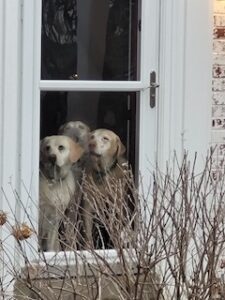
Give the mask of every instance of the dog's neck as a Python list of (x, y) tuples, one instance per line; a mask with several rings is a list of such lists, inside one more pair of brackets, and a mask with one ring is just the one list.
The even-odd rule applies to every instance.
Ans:
[(93, 172), (97, 181), (99, 181), (103, 179), (104, 177), (115, 169), (118, 163), (118, 161), (116, 158), (111, 165), (109, 166), (111, 167), (103, 168), (102, 166), (98, 169), (93, 169)]
[(41, 167), (41, 163), (40, 166), (39, 170), (40, 176), (41, 176), (47, 181), (49, 185), (52, 185), (57, 184), (64, 181), (67, 177), (67, 175), (63, 176), (61, 176), (57, 179), (53, 178), (49, 178), (49, 175), (48, 177), (44, 170), (45, 169)]

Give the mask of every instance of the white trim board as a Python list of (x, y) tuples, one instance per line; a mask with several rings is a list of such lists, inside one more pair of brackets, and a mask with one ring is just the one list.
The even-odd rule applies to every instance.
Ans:
[(182, 157), (184, 151), (189, 152), (189, 158), (192, 159), (196, 151), (200, 161), (206, 154), (209, 146), (210, 138), (211, 85), (212, 28), (212, 1), (198, 0), (172, 0), (170, 1), (162, 0), (161, 11), (160, 67), (160, 74), (159, 105), (158, 126), (159, 130), (158, 139), (158, 147), (159, 163), (162, 169), (165, 167), (166, 162), (172, 159), (176, 150), (178, 157)]

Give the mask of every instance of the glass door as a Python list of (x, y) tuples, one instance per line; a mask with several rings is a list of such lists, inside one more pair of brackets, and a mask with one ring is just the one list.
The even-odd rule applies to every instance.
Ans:
[[(140, 169), (143, 176), (144, 168), (149, 169), (149, 160), (152, 164), (155, 158), (156, 142), (156, 107), (150, 103), (153, 95), (150, 84), (150, 72), (157, 71), (158, 57), (158, 24), (159, 2), (154, 0), (88, 0), (84, 1), (74, 0), (42, 0), (40, 28), (41, 60), (39, 88), (40, 95), (38, 108), (40, 112), (39, 125), (39, 136), (41, 140), (48, 136), (57, 135), (62, 127), (69, 122), (79, 121), (89, 127), (91, 131), (101, 128), (113, 131), (120, 139), (126, 150), (125, 156), (137, 180)], [(146, 175), (144, 180), (148, 181)]]

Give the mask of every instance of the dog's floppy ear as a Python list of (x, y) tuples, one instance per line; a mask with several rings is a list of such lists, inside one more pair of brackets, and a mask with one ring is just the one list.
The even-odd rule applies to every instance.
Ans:
[(43, 158), (43, 140), (44, 139), (40, 140), (39, 149), (39, 160), (41, 161)]
[(118, 136), (117, 143), (117, 157), (119, 157), (123, 155), (125, 153), (126, 149), (126, 148), (121, 141), (119, 137)]
[(58, 134), (60, 135), (64, 132), (66, 125), (67, 124), (64, 124), (60, 126), (58, 130)]
[(40, 161), (42, 159), (45, 153), (44, 152), (44, 147), (46, 143), (46, 142), (48, 139), (48, 137), (46, 137), (41, 140), (40, 141), (40, 148), (39, 146), (40, 152)]
[(77, 143), (75, 143), (71, 138), (70, 140), (70, 157), (69, 157), (71, 162), (74, 163), (78, 161), (80, 159), (84, 152), (84, 149)]

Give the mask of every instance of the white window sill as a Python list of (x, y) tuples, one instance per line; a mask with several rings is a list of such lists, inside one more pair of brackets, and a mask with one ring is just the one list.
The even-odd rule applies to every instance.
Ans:
[(126, 265), (129, 266), (129, 272), (135, 273), (137, 259), (134, 250), (124, 250), (124, 252), (120, 254), (114, 249), (110, 249), (108, 250), (91, 250), (61, 252), (56, 253), (54, 252), (49, 252), (41, 253), (39, 258), (32, 261), (27, 265), (23, 266), (21, 269), (21, 278), (25, 279), (29, 276), (30, 279), (57, 278), (61, 278), (67, 276), (73, 277), (84, 276), (92, 276), (94, 271), (101, 272), (105, 274), (108, 272), (118, 275), (122, 274), (124, 267), (121, 266), (125, 260)]

